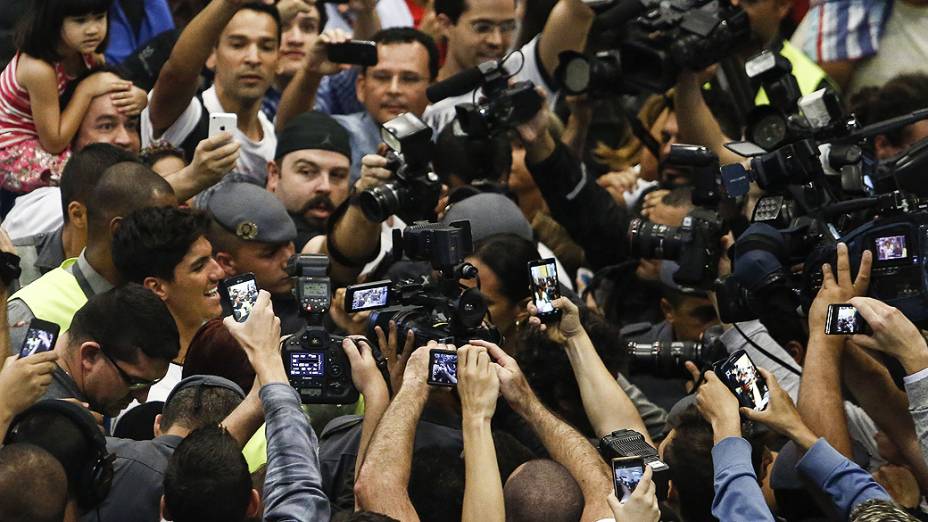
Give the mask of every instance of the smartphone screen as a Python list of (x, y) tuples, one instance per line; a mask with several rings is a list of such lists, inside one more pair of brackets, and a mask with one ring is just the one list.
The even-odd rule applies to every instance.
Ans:
[(831, 335), (845, 335), (865, 333), (870, 333), (869, 326), (853, 305), (847, 304), (833, 304), (828, 306), (825, 328), (825, 333)]
[(644, 465), (642, 457), (623, 457), (612, 459), (612, 466), (614, 482), (615, 494), (621, 503), (625, 503), (635, 490), (644, 473)]
[(560, 297), (558, 283), (556, 264), (554, 258), (531, 262), (529, 265), (529, 270), (531, 289), (534, 303), (538, 311), (539, 317), (558, 315), (558, 310), (553, 306), (553, 301)]
[(59, 325), (38, 319), (33, 319), (30, 323), (25, 337), (19, 353), (20, 358), (44, 352), (53, 350), (59, 331)]
[(765, 381), (758, 371), (755, 365), (744, 351), (738, 351), (731, 358), (725, 362), (722, 369), (723, 375), (720, 375), (739, 400), (742, 405), (757, 410), (765, 409), (769, 401), (769, 391)]
[(389, 291), (390, 281), (371, 283), (370, 284), (349, 286), (346, 291), (346, 311), (350, 313), (366, 310), (385, 307), (389, 302)]
[(427, 382), (432, 385), (454, 387), (457, 383), (457, 376), (456, 372), (457, 362), (457, 352), (449, 350), (431, 349), (429, 359), (428, 377)]
[(258, 288), (253, 274), (246, 274), (225, 280), (221, 284), (223, 289), (223, 297), (225, 298), (234, 318), (238, 322), (244, 322), (249, 315), (258, 297)]

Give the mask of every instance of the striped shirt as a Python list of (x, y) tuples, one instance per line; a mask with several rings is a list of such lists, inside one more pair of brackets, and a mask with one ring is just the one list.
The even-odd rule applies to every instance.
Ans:
[(805, 18), (797, 29), (792, 41), (816, 62), (821, 63), (844, 60), (857, 60), (876, 55), (892, 9), (893, 0), (813, 0)]
[[(29, 140), (37, 139), (38, 135), (33, 118), (29, 94), (17, 81), (16, 74), (22, 53), (17, 53), (0, 75), (0, 149)], [(54, 65), (59, 98), (62, 95), (69, 82), (74, 79), (65, 73), (63, 63), (59, 62)], [(84, 63), (88, 62), (87, 56)]]

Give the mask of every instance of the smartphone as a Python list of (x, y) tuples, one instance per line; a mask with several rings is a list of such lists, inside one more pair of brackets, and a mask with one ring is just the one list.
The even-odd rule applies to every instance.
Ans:
[(452, 350), (431, 349), (429, 353), (428, 380), (428, 384), (439, 386), (455, 387), (457, 383), (457, 352)]
[(722, 380), (738, 399), (741, 405), (758, 411), (764, 410), (769, 402), (769, 390), (764, 379), (753, 362), (744, 350), (738, 350), (730, 355), (728, 359), (718, 362), (714, 366), (714, 372)]
[(529, 262), (528, 267), (530, 282), (530, 288), (534, 303), (538, 311), (537, 316), (544, 321), (553, 320), (560, 317), (561, 311), (553, 306), (553, 301), (560, 297), (556, 263), (554, 257), (540, 260)]
[(387, 306), (389, 302), (389, 289), (392, 283), (390, 280), (384, 280), (368, 283), (348, 286), (346, 289), (345, 302), (345, 308), (346, 312), (351, 313), (380, 308)]
[(333, 63), (357, 65), (368, 67), (378, 64), (378, 57), (376, 43), (371, 41), (356, 40), (352, 40), (347, 42), (336, 44), (329, 44), (327, 47), (327, 58)]
[(220, 281), (219, 286), (220, 296), (224, 304), (224, 309), (230, 310), (234, 318), (237, 322), (244, 322), (249, 315), (258, 297), (258, 289), (255, 278), (254, 273), (246, 273)]
[(620, 457), (612, 459), (612, 469), (614, 482), (615, 494), (621, 503), (625, 503), (635, 490), (644, 473), (644, 462), (642, 457), (633, 457)]
[(36, 318), (33, 318), (30, 322), (24, 339), (19, 352), (19, 358), (53, 350), (59, 334), (60, 328), (58, 324)]
[(227, 132), (232, 133), (237, 127), (237, 114), (233, 113), (211, 113), (209, 117), (209, 122), (208, 137), (212, 137), (220, 133)]
[(847, 304), (833, 304), (828, 306), (825, 327), (825, 334), (832, 335), (868, 334), (872, 331), (869, 326), (853, 305)]

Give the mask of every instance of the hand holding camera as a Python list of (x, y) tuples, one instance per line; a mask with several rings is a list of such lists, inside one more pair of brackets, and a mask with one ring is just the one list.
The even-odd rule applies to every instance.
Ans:
[(271, 303), (270, 295), (267, 291), (259, 290), (257, 299), (247, 318), (244, 322), (238, 322), (232, 315), (223, 319), (223, 323), (230, 333), (243, 348), (252, 366), (264, 384), (271, 382), (288, 382), (287, 376), (282, 364), (279, 351), (280, 335), (280, 320), (275, 316)]
[(652, 471), (650, 466), (644, 466), (644, 471), (639, 482), (631, 494), (621, 502), (614, 493), (610, 493), (607, 499), (616, 521), (656, 522), (660, 521), (660, 510), (657, 498), (655, 485), (652, 479)]
[(484, 421), (489, 422), (495, 412), (500, 386), (500, 381), (486, 348), (468, 344), (457, 350), (458, 363), (457, 368), (458, 384), (457, 388), (461, 402), (464, 421)]
[(857, 277), (852, 282), (850, 265), (847, 245), (839, 243), (837, 247), (837, 254), (836, 273), (832, 273), (832, 266), (826, 263), (822, 267), (822, 273), (823, 277), (822, 286), (811, 306), (809, 312), (809, 328), (811, 334), (824, 331), (827, 320), (828, 305), (846, 303), (853, 297), (866, 295), (869, 284), (872, 255), (870, 251), (865, 251), (862, 256)]
[(910, 375), (928, 367), (928, 345), (918, 328), (904, 316), (900, 310), (875, 299), (864, 297), (853, 297), (850, 302), (871, 328), (872, 335), (854, 335), (850, 341), (861, 347), (887, 353), (900, 361), (906, 371)]
[(389, 333), (385, 335), (384, 330), (379, 325), (374, 327), (374, 329), (381, 352), (386, 361), (392, 388), (394, 394), (399, 391), (402, 384), (403, 375), (409, 359), (414, 349), (415, 337), (415, 331), (409, 328), (406, 332), (403, 348), (399, 350), (398, 328), (395, 321), (390, 320), (388, 324)]
[(366, 338), (360, 336), (346, 337), (341, 344), (350, 364), (352, 382), (359, 392), (366, 397), (376, 393), (387, 398), (388, 392), (382, 373), (377, 365), (377, 361), (374, 356), (372, 348)]
[(438, 343), (431, 341), (425, 346), (422, 346), (413, 351), (408, 360), (403, 376), (403, 389), (413, 389), (424, 390), (427, 394), (429, 389), (427, 378), (429, 371), (429, 358), (430, 350), (439, 347)]
[(355, 182), (354, 189), (356, 193), (375, 188), (389, 182), (393, 176), (393, 172), (387, 168), (388, 163), (388, 159), (382, 155), (378, 154), (369, 154), (362, 157), (361, 177)]
[(761, 411), (742, 407), (741, 412), (750, 420), (763, 424), (769, 428), (791, 439), (801, 447), (806, 449), (816, 442), (818, 437), (806, 426), (790, 396), (779, 384), (774, 376), (761, 367), (759, 370), (766, 382), (769, 390), (769, 404), (767, 408)]
[(725, 437), (741, 437), (741, 424), (739, 412), (739, 403), (738, 399), (723, 381), (718, 377), (714, 371), (706, 371), (705, 380), (698, 390), (696, 404), (699, 411), (706, 420), (712, 425), (715, 443), (721, 442)]

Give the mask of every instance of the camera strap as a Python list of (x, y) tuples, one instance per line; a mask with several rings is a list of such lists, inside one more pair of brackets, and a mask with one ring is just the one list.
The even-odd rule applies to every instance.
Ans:
[(734, 328), (736, 329), (743, 338), (746, 341), (754, 348), (764, 355), (795, 375), (801, 376), (802, 374), (801, 370), (798, 370), (778, 357), (763, 348), (755, 342), (741, 330), (737, 323), (733, 323)]

